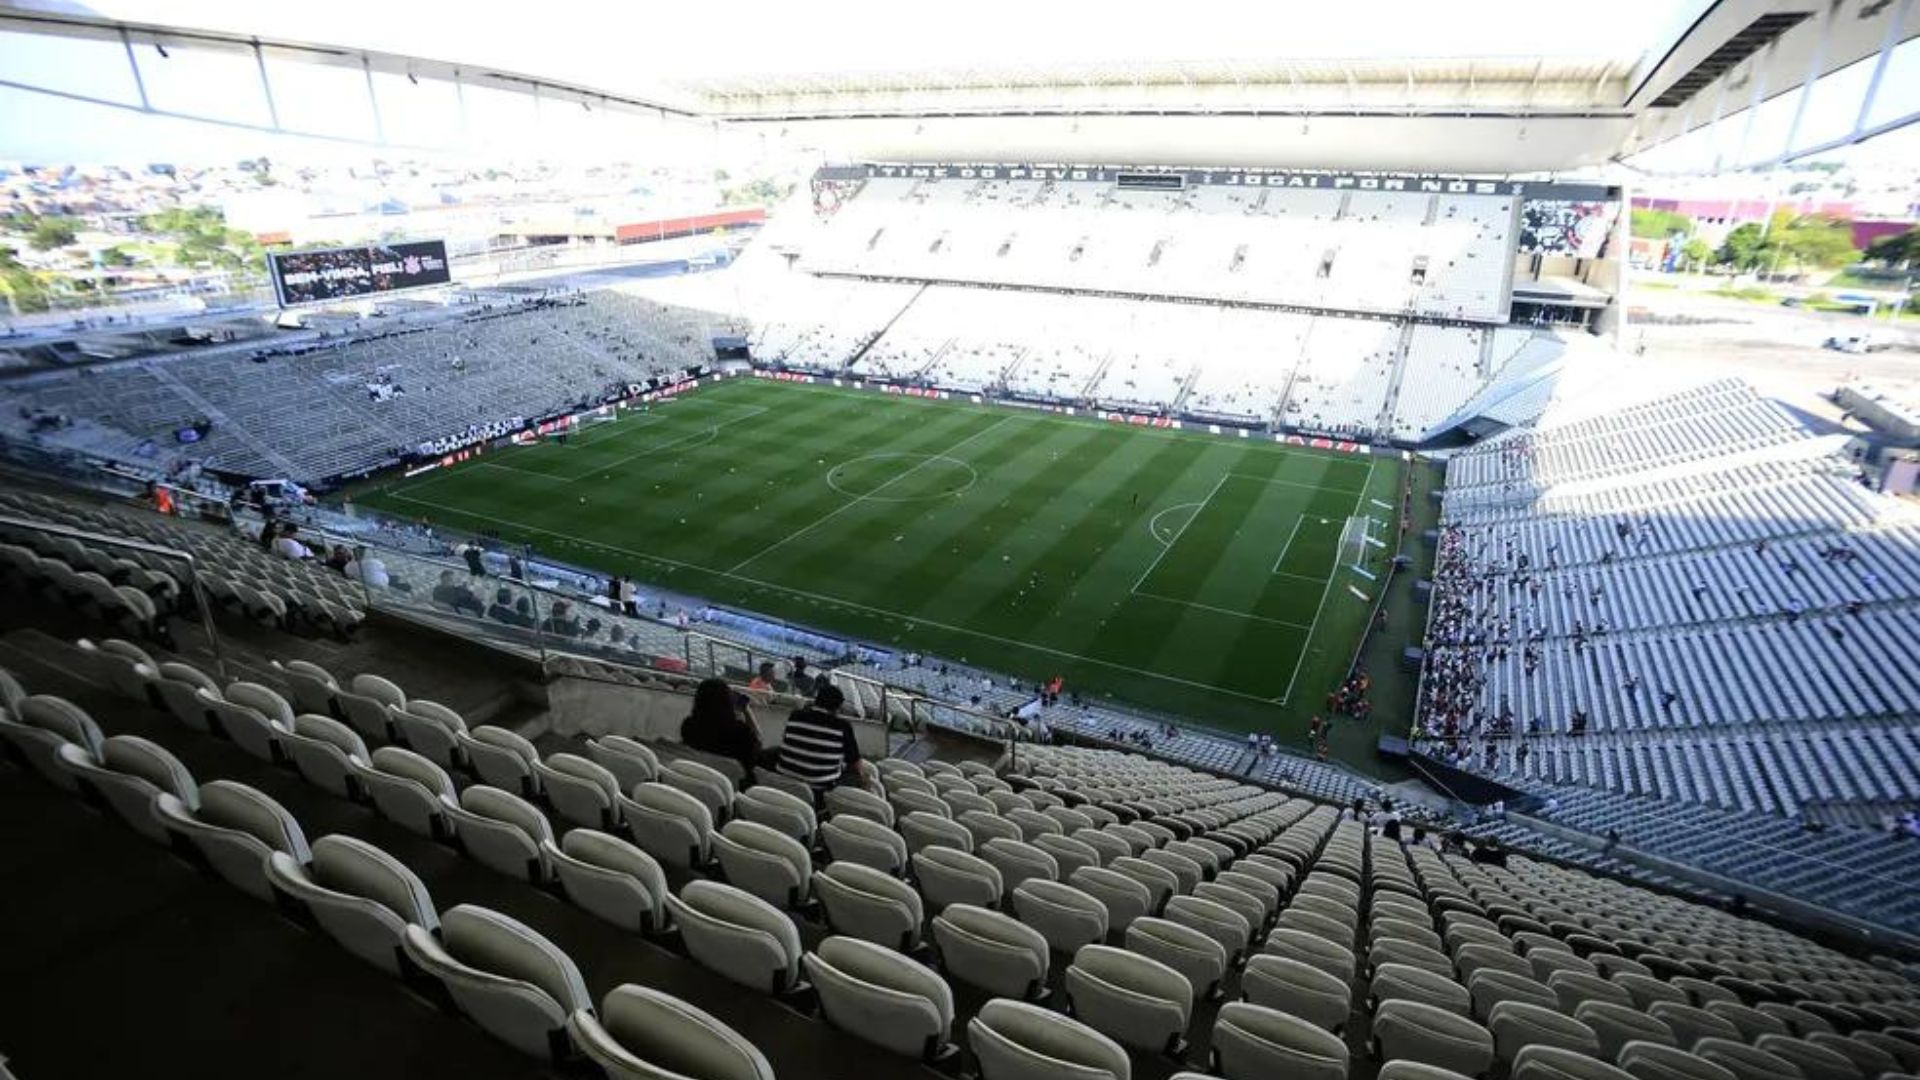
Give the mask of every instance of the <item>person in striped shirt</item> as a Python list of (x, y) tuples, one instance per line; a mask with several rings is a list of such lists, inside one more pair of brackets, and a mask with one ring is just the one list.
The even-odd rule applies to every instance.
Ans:
[(826, 790), (842, 783), (858, 784), (864, 767), (851, 724), (837, 713), (844, 703), (844, 696), (838, 687), (822, 680), (811, 705), (795, 710), (787, 720), (778, 752), (778, 771), (808, 783), (819, 797)]

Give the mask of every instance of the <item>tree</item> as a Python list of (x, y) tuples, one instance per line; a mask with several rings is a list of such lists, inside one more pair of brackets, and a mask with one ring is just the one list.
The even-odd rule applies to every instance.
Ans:
[(1763, 228), (1760, 224), (1750, 222), (1738, 226), (1727, 234), (1718, 252), (1718, 261), (1741, 271), (1755, 270), (1766, 263), (1769, 255)]
[(73, 243), (77, 235), (77, 230), (71, 219), (56, 217), (42, 217), (34, 225), (29, 237), (29, 243), (36, 251), (47, 251), (68, 246)]
[(1846, 220), (1822, 215), (1807, 215), (1788, 219), (1783, 223), (1776, 216), (1774, 232), (1769, 238), (1769, 245), (1775, 247), (1782, 258), (1796, 267), (1809, 266), (1829, 269), (1848, 265), (1858, 260), (1859, 252), (1853, 245), (1851, 223)]
[(1696, 269), (1712, 264), (1714, 257), (1714, 249), (1701, 238), (1695, 237), (1686, 241), (1680, 250), (1681, 259), (1690, 267)]
[(1887, 236), (1873, 242), (1866, 250), (1865, 257), (1893, 269), (1920, 261), (1920, 225), (1901, 233)]
[(1632, 237), (1647, 239), (1665, 239), (1675, 234), (1691, 234), (1693, 227), (1692, 220), (1684, 215), (1669, 211), (1643, 208), (1635, 208), (1630, 211), (1630, 232)]
[(51, 302), (46, 285), (31, 271), (18, 261), (16, 249), (0, 246), (0, 293), (14, 312), (23, 313), (43, 312), (49, 309)]

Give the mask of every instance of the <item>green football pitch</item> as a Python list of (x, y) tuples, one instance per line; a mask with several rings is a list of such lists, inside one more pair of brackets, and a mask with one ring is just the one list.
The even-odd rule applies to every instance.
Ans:
[(883, 645), (914, 649), (1032, 680), (1062, 675), (1071, 689), (1184, 715), (1205, 726), (1272, 733), (1298, 745), (1307, 720), (1344, 675), (1371, 609), (1372, 581), (1346, 567), (1362, 551), (1369, 571), (1382, 574), (1383, 548), (1341, 541), (1351, 517), (1370, 514), (1385, 537), (1403, 466), (1395, 455), (1355, 455), (1019, 409), (745, 378), (725, 380), (557, 441), (519, 447), (358, 493), (361, 502), (399, 515), (496, 535), (566, 561)]

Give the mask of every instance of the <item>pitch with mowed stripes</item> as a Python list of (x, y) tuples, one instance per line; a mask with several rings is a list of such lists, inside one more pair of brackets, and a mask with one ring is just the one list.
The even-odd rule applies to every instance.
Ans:
[(1368, 580), (1337, 564), (1346, 520), (1393, 499), (1400, 463), (1394, 459), (1310, 451), (1261, 440), (1133, 427), (1037, 412), (736, 378), (552, 443), (516, 448), (367, 493), (362, 501), (394, 512), (528, 543), (556, 557), (840, 633), (953, 658), (1032, 679), (1063, 675), (1071, 686), (1237, 728), (1267, 728), (1304, 715), (1342, 676), (1371, 606), (1355, 595)]

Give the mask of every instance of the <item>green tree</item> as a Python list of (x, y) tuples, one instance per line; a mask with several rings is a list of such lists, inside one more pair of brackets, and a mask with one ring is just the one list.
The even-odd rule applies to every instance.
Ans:
[(1641, 208), (1635, 208), (1630, 211), (1630, 232), (1632, 237), (1647, 239), (1665, 239), (1677, 233), (1690, 234), (1693, 230), (1692, 220), (1684, 215), (1669, 211)]
[(1783, 223), (1776, 217), (1774, 230), (1769, 242), (1785, 261), (1797, 267), (1808, 266), (1830, 269), (1848, 265), (1858, 260), (1859, 252), (1853, 245), (1851, 223), (1846, 220), (1822, 215), (1807, 215), (1791, 218)]
[(1881, 263), (1891, 269), (1920, 261), (1920, 225), (1902, 233), (1887, 236), (1873, 242), (1866, 250), (1865, 257), (1869, 260)]
[(8, 307), (19, 313), (43, 312), (49, 309), (51, 302), (47, 286), (34, 273), (18, 261), (16, 249), (0, 246), (0, 295), (5, 297)]
[(47, 251), (68, 246), (73, 243), (77, 235), (77, 228), (72, 220), (60, 217), (42, 217), (34, 225), (29, 237), (29, 243), (36, 251)]
[(1751, 271), (1764, 265), (1769, 257), (1767, 241), (1763, 227), (1758, 223), (1749, 222), (1738, 226), (1727, 234), (1718, 252), (1718, 261), (1741, 271)]
[(1679, 253), (1685, 263), (1694, 268), (1705, 267), (1713, 262), (1715, 253), (1713, 247), (1700, 238), (1695, 237), (1686, 241)]

